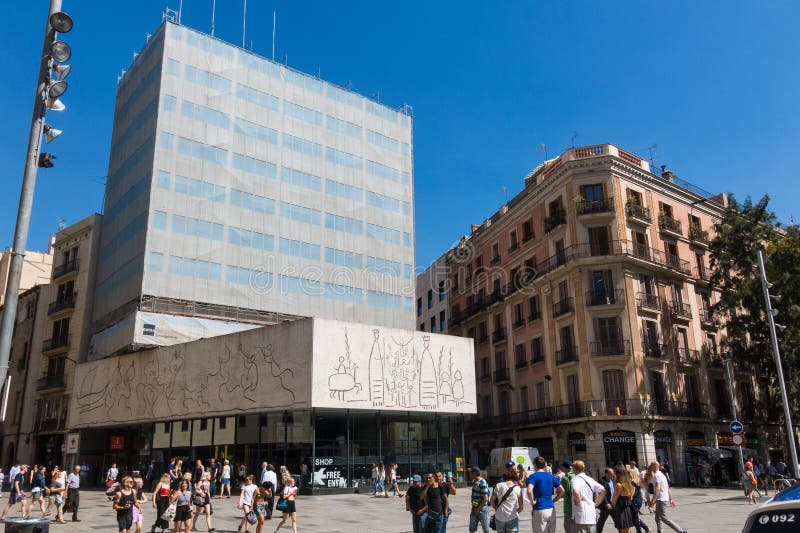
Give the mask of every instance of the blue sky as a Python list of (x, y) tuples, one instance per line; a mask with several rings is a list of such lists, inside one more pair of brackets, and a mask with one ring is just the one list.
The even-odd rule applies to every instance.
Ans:
[[(800, 213), (795, 196), (800, 188), (793, 159), (800, 144), (796, 24), (800, 17), (800, 3), (782, 0), (758, 3), (702, 1), (553, 2), (539, 1), (353, 1), (249, 0), (246, 38), (256, 53), (271, 55), (272, 10), (278, 10), (277, 58), (288, 56), (289, 65), (310, 73), (320, 68), (323, 79), (344, 85), (350, 80), (354, 89), (392, 105), (412, 104), (414, 111), (417, 266), (426, 266), (476, 223), (491, 215), (504, 201), (504, 186), (510, 197), (522, 189), (522, 177), (545, 158), (538, 146), (546, 144), (551, 157), (571, 145), (611, 142), (646, 158), (653, 143), (655, 164), (666, 164), (680, 177), (713, 192), (733, 192), (739, 197), (771, 194), (773, 208), (784, 223)], [(75, 29), (64, 37), (74, 49), (65, 112), (48, 114), (48, 122), (65, 133), (45, 149), (57, 155), (56, 168), (39, 171), (28, 249), (41, 250), (62, 218), (68, 225), (101, 208), (108, 157), (117, 76), (160, 22), (165, 6), (178, 8), (178, 0), (128, 2), (131, 11), (123, 12), (120, 2), (65, 0), (63, 9), (74, 17)], [(12, 242), (47, 0), (6, 3), (3, 35), (0, 148), (3, 187), (0, 196), (0, 247)], [(242, 0), (217, 0), (216, 36), (240, 45)], [(184, 0), (183, 24), (209, 31), (212, 0)]]

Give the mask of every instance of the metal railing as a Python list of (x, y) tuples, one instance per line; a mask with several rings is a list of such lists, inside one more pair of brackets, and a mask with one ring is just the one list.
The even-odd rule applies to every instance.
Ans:
[(702, 322), (707, 323), (711, 323), (711, 324), (715, 323), (715, 317), (713, 312), (707, 307), (702, 306), (699, 311), (700, 317)]
[(671, 316), (674, 319), (678, 318), (683, 319), (692, 319), (691, 309), (690, 305), (685, 303), (679, 302), (672, 302), (669, 307)]
[(37, 391), (41, 391), (55, 389), (65, 388), (66, 384), (63, 375), (57, 375), (53, 376), (47, 376), (37, 380), (36, 389)]
[(501, 328), (496, 330), (492, 333), (492, 339), (493, 343), (496, 343), (504, 341), (507, 339), (506, 331), (504, 326), (501, 326)]
[(497, 384), (501, 383), (510, 382), (510, 371), (507, 367), (505, 368), (500, 368), (494, 371), (493, 378), (493, 383)]
[(563, 210), (561, 211), (557, 211), (552, 215), (545, 218), (545, 232), (549, 232), (566, 223), (567, 219), (566, 212), (567, 211)]
[(679, 362), (690, 364), (694, 364), (700, 361), (700, 355), (698, 350), (681, 347), (677, 347), (676, 350)]
[(60, 277), (72, 272), (79, 271), (80, 263), (78, 258), (74, 258), (63, 263), (53, 268), (52, 275), (53, 280)]
[(639, 292), (636, 296), (637, 307), (647, 309), (659, 311), (661, 310), (661, 302), (659, 297), (654, 294), (647, 293), (643, 292)]
[(710, 242), (709, 235), (708, 231), (703, 230), (700, 226), (696, 225), (692, 225), (689, 230), (689, 235), (691, 240), (699, 243), (708, 245)]
[(42, 346), (42, 351), (45, 352), (61, 348), (68, 348), (70, 345), (70, 335), (64, 335), (44, 340)]
[(569, 346), (555, 351), (556, 360), (557, 364), (563, 364), (565, 363), (579, 361), (579, 358), (576, 346)]
[(673, 269), (677, 270), (688, 275), (692, 274), (688, 261), (682, 260), (676, 255), (672, 254), (665, 254), (666, 260), (666, 266)]
[(676, 234), (682, 235), (682, 226), (681, 222), (667, 215), (661, 215), (659, 218), (659, 226), (662, 230), (670, 232)]
[(663, 359), (667, 357), (668, 349), (667, 345), (662, 343), (657, 342), (643, 341), (642, 345), (642, 349), (645, 357), (657, 359)]
[(553, 303), (553, 316), (558, 317), (568, 313), (574, 311), (574, 298), (568, 297)]
[(594, 341), (590, 343), (590, 352), (592, 356), (598, 356), (602, 357), (607, 356), (629, 356), (631, 353), (630, 341), (626, 339), (613, 339), (609, 341)]
[(632, 218), (649, 223), (652, 221), (651, 210), (638, 204), (638, 203), (629, 201), (626, 205), (626, 213), (629, 218)]
[(517, 357), (515, 361), (515, 368), (518, 369), (523, 368), (528, 365), (528, 361), (523, 357)]
[(592, 290), (586, 292), (586, 305), (589, 306), (613, 305), (624, 301), (624, 291), (621, 289), (602, 289), (600, 290)]
[(57, 300), (49, 304), (48, 309), (48, 315), (51, 315), (63, 310), (68, 309), (75, 309), (75, 301), (74, 297), (69, 299), (65, 299)]
[(613, 212), (615, 204), (613, 195), (596, 200), (581, 199), (576, 201), (576, 207), (577, 215)]

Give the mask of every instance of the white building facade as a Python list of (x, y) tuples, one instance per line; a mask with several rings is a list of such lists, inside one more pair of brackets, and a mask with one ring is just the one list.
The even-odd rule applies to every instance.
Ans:
[(276, 323), (307, 315), (409, 329), (414, 329), (414, 251), (412, 122), (407, 114), (187, 28), (166, 22), (152, 37), (118, 85), (94, 317), (94, 337), (90, 358), (100, 358), (138, 346), (167, 345), (244, 329), (254, 324)]

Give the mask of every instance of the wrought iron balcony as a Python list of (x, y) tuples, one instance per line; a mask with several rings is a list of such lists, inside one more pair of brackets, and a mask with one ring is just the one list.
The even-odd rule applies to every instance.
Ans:
[(692, 318), (691, 309), (690, 305), (680, 302), (672, 302), (670, 305), (670, 316), (674, 319), (690, 320)]
[(48, 316), (67, 309), (75, 309), (75, 301), (74, 297), (69, 299), (63, 299), (57, 300), (49, 304), (48, 309)]
[(550, 216), (545, 218), (545, 232), (549, 232), (566, 223), (566, 210), (561, 209), (557, 211)]
[(708, 324), (715, 325), (715, 317), (713, 312), (707, 307), (703, 306), (699, 310), (701, 320), (703, 323)]
[(513, 322), (512, 326), (514, 329), (518, 329), (520, 327), (524, 326), (526, 322), (524, 316), (521, 316)]
[(687, 364), (694, 364), (698, 363), (700, 358), (698, 350), (691, 349), (687, 348), (680, 347), (676, 349), (679, 362)]
[(520, 369), (526, 367), (528, 364), (527, 360), (523, 357), (518, 357), (515, 361), (515, 367), (516, 369)]
[(492, 339), (493, 343), (497, 343), (505, 341), (507, 337), (506, 331), (504, 325), (499, 328), (492, 333)]
[(78, 271), (80, 266), (79, 258), (74, 258), (59, 265), (53, 268), (52, 275), (53, 280), (72, 272)]
[(70, 335), (63, 335), (44, 340), (42, 346), (42, 351), (45, 352), (53, 351), (53, 350), (65, 348), (69, 348), (70, 344)]
[(510, 381), (510, 371), (508, 367), (504, 368), (500, 368), (494, 371), (493, 378), (494, 384), (506, 383)]
[(642, 349), (645, 357), (649, 358), (658, 359), (662, 359), (666, 358), (667, 354), (667, 347), (664, 343), (644, 341), (642, 345)]
[(662, 214), (659, 218), (659, 226), (662, 231), (670, 232), (670, 233), (682, 236), (682, 226), (681, 222), (667, 215)]
[(557, 364), (562, 364), (570, 362), (574, 362), (579, 361), (579, 358), (576, 346), (568, 346), (555, 352)]
[(670, 254), (666, 254), (666, 266), (673, 269), (677, 270), (687, 275), (691, 275), (691, 271), (690, 267), (689, 262), (685, 260), (681, 260), (677, 255)]
[(652, 221), (651, 210), (638, 204), (638, 203), (629, 201), (626, 205), (626, 212), (627, 216), (631, 219), (649, 224)]
[(637, 308), (657, 311), (661, 311), (661, 302), (659, 297), (653, 294), (642, 292), (636, 294)]
[(689, 232), (690, 239), (695, 242), (700, 244), (707, 245), (710, 243), (709, 235), (708, 231), (704, 231), (699, 225), (691, 225)]
[(624, 291), (621, 289), (602, 289), (598, 290), (586, 291), (586, 306), (596, 306), (613, 305), (624, 302)]
[(42, 378), (37, 381), (36, 388), (37, 391), (40, 391), (56, 389), (62, 389), (66, 387), (66, 384), (63, 375), (56, 375), (52, 376), (47, 376)]
[(601, 199), (593, 200), (582, 199), (576, 201), (576, 210), (578, 215), (613, 212), (614, 210), (614, 196), (609, 196)]
[(595, 341), (590, 343), (590, 352), (592, 356), (628, 356), (631, 354), (630, 341), (626, 339), (613, 339), (609, 341)]
[(574, 311), (574, 298), (570, 297), (567, 297), (553, 304), (553, 316), (558, 317), (571, 312)]

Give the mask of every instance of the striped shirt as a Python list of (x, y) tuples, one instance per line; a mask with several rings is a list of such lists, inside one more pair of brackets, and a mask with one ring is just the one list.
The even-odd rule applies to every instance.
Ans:
[(486, 503), (488, 506), (488, 499), (490, 495), (488, 484), (485, 479), (481, 478), (474, 482), (471, 491), (471, 501), (479, 505), (484, 495), (487, 497)]

